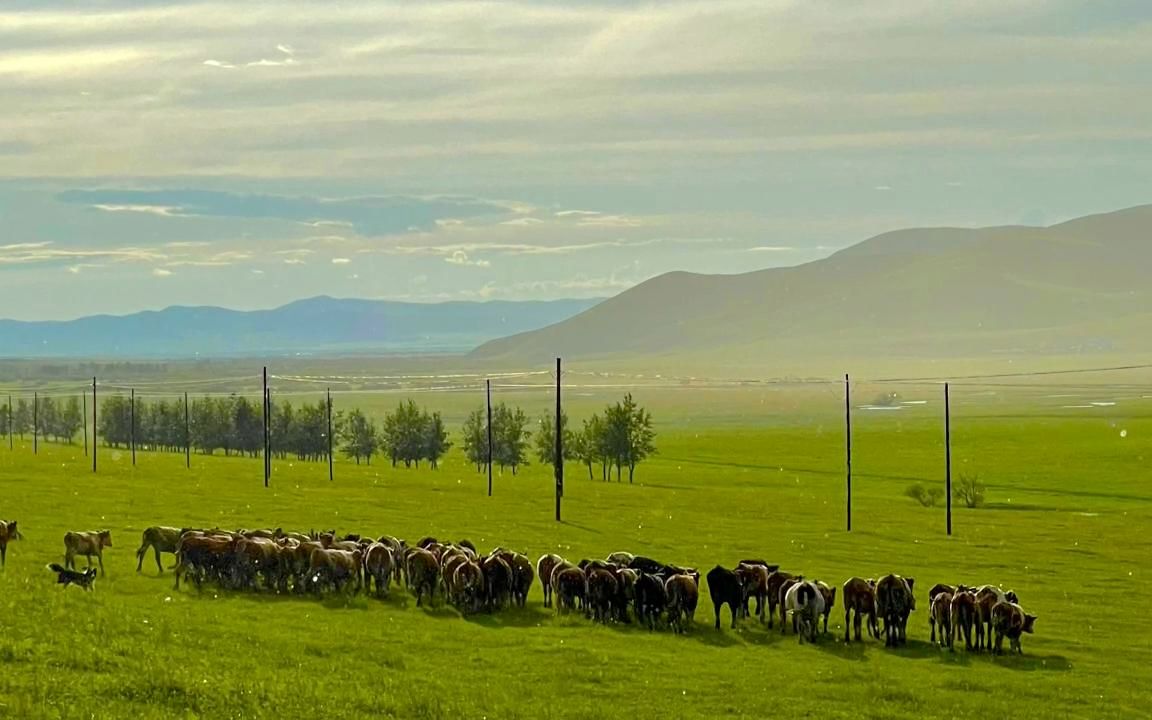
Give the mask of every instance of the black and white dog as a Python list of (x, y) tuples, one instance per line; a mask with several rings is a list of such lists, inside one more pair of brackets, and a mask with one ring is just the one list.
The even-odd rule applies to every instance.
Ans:
[(58, 575), (57, 583), (65, 585), (74, 584), (87, 590), (92, 591), (97, 574), (96, 568), (90, 567), (83, 571), (79, 571), (66, 568), (57, 563), (52, 563), (46, 567)]

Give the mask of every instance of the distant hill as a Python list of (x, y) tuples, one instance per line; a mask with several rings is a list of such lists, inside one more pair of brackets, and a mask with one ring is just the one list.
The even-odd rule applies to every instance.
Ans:
[(214, 307), (175, 307), (123, 316), (98, 315), (65, 322), (25, 322), (0, 319), (0, 357), (158, 357), (173, 358), (306, 353), (335, 354), (350, 352), (415, 353), (428, 352), (465, 352), (492, 338), (539, 328), (568, 318), (595, 305), (599, 300), (452, 302), (429, 304), (316, 297), (269, 310), (237, 311)]
[(805, 358), (920, 357), (979, 357), (1019, 354), (1137, 353), (1152, 349), (1152, 205), (1077, 219), (1047, 228), (1017, 227), (908, 229), (882, 234), (812, 263), (734, 275), (702, 275), (677, 271), (657, 277), (555, 325), (487, 343), (473, 353), (471, 359), (534, 364), (558, 356), (582, 360), (641, 356), (749, 364), (795, 364)]

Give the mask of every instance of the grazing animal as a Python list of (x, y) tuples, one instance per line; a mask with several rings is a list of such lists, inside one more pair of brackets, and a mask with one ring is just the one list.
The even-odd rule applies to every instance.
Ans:
[(877, 610), (884, 622), (885, 643), (888, 648), (906, 643), (906, 628), (909, 614), (915, 607), (913, 592), (914, 578), (904, 578), (898, 575), (890, 574), (881, 578), (876, 584)]
[(975, 593), (968, 590), (959, 590), (952, 597), (950, 608), (951, 613), (950, 626), (954, 637), (958, 634), (963, 635), (966, 650), (971, 651), (973, 647), (973, 631), (979, 623), (979, 611)]
[(743, 562), (737, 566), (735, 571), (742, 581), (742, 617), (750, 617), (749, 600), (754, 597), (756, 601), (756, 614), (762, 623), (764, 619), (764, 610), (767, 605), (769, 569), (764, 565), (758, 564), (748, 564)]
[(502, 557), (490, 556), (481, 561), (481, 568), (484, 574), (485, 586), (487, 594), (487, 603), (489, 610), (498, 610), (503, 607), (512, 591), (513, 587), (513, 575), (511, 567)]
[(587, 572), (588, 599), (593, 619), (606, 624), (611, 617), (613, 604), (619, 589), (619, 584), (616, 576), (611, 570), (600, 568), (595, 568)]
[(867, 617), (867, 628), (869, 635), (878, 639), (880, 635), (877, 620), (875, 582), (857, 577), (852, 577), (844, 583), (842, 593), (845, 615), (845, 642), (850, 643), (849, 622), (850, 615), (855, 614), (851, 626), (854, 630), (856, 641), (862, 641), (862, 618)]
[(90, 567), (82, 571), (78, 571), (66, 568), (57, 563), (52, 563), (46, 567), (57, 574), (57, 583), (66, 586), (70, 584), (74, 584), (88, 591), (92, 591), (95, 581), (97, 572), (95, 568)]
[(731, 628), (735, 629), (744, 599), (744, 589), (739, 576), (732, 570), (717, 565), (707, 573), (706, 579), (715, 614), (715, 628), (720, 631), (721, 625), (720, 615), (722, 606), (727, 605), (731, 613)]
[(512, 596), (513, 602), (523, 609), (526, 605), (527, 598), (536, 575), (531, 563), (527, 556), (517, 553), (512, 556), (511, 566), (512, 576)]
[(629, 567), (635, 557), (632, 553), (622, 551), (618, 551), (611, 554), (607, 557), (607, 561), (614, 564), (626, 567)]
[(467, 560), (456, 566), (449, 584), (449, 592), (455, 603), (468, 612), (477, 612), (482, 608), (485, 598), (484, 575), (479, 562), (472, 560)]
[[(779, 586), (778, 593), (778, 600), (781, 630), (782, 634), (786, 632), (787, 624), (787, 614), (786, 601), (787, 593), (796, 585), (804, 581), (803, 576), (795, 576), (782, 582)], [(794, 619), (792, 624), (793, 630), (795, 633), (797, 624)]]
[(642, 556), (634, 556), (632, 560), (627, 566), (631, 568), (647, 574), (658, 574), (664, 571), (666, 565), (650, 558)]
[(102, 554), (103, 548), (112, 546), (112, 540), (110, 530), (101, 530), (86, 532), (67, 532), (64, 537), (65, 551), (65, 567), (75, 569), (75, 556), (80, 555), (87, 557), (88, 565), (90, 568), (92, 563), (91, 559), (94, 554), (99, 561), (100, 573), (106, 575), (102, 560)]
[(773, 618), (776, 612), (777, 605), (780, 604), (782, 595), (781, 590), (783, 585), (794, 578), (792, 574), (778, 570), (770, 573), (766, 583), (766, 594), (768, 602), (768, 622), (769, 628), (773, 628)]
[(992, 613), (993, 628), (995, 632), (995, 644), (994, 651), (997, 655), (1002, 654), (1002, 646), (1003, 638), (1008, 637), (1010, 641), (1010, 652), (1022, 654), (1020, 639), (1022, 633), (1033, 633), (1036, 616), (1027, 614), (1017, 603), (1005, 601), (996, 604), (993, 608)]
[(229, 574), (234, 556), (234, 550), (238, 540), (229, 536), (211, 536), (196, 532), (182, 534), (177, 551), (177, 563), (174, 573), (175, 580), (174, 589), (179, 590), (180, 578), (189, 572), (199, 588), (205, 578), (210, 576), (221, 580)]
[(544, 598), (544, 607), (550, 607), (552, 604), (553, 588), (552, 582), (553, 570), (560, 564), (565, 562), (561, 557), (555, 554), (545, 554), (538, 559), (536, 567), (538, 576), (542, 585)]
[(638, 571), (628, 568), (620, 568), (615, 571), (617, 582), (617, 594), (614, 600), (614, 616), (620, 622), (629, 623), (628, 605), (635, 600), (635, 584), (639, 577)]
[(153, 526), (143, 530), (142, 543), (136, 554), (138, 561), (137, 572), (141, 572), (145, 554), (150, 547), (154, 552), (155, 560), (159, 573), (164, 572), (161, 560), (161, 553), (176, 553), (176, 548), (183, 530), (178, 528), (162, 526)]
[(792, 612), (793, 626), (802, 644), (806, 638), (811, 642), (816, 642), (819, 617), (825, 613), (825, 604), (824, 595), (817, 583), (810, 581), (799, 581), (788, 587), (782, 607), (782, 613)]
[(830, 614), (835, 603), (836, 589), (821, 581), (818, 580), (814, 582), (822, 596), (824, 601), (823, 618), (823, 632), (827, 635), (827, 627)]
[(977, 648), (987, 647), (988, 652), (992, 651), (993, 630), (992, 623), (992, 611), (995, 605), (1001, 602), (1019, 603), (1015, 593), (1010, 591), (1006, 592), (997, 586), (983, 585), (976, 589), (975, 593), (978, 613), (976, 631), (976, 638)]
[(394, 561), (391, 547), (383, 543), (377, 542), (368, 546), (364, 553), (364, 579), (366, 590), (370, 592), (374, 582), (377, 595), (384, 596), (388, 594), (394, 570)]
[(273, 540), (258, 535), (242, 538), (236, 542), (236, 560), (234, 566), (236, 584), (240, 587), (255, 587), (256, 575), (262, 576), (266, 590), (277, 588), (283, 592), (287, 592), (287, 575), (283, 573), (281, 558), (282, 547)]
[(6, 564), (6, 555), (8, 543), (13, 540), (18, 540), (23, 538), (18, 529), (17, 521), (8, 521), (0, 520), (0, 568)]
[(665, 589), (667, 597), (667, 611), (669, 624), (676, 633), (684, 633), (686, 629), (685, 622), (689, 627), (694, 621), (694, 616), (698, 603), (698, 585), (690, 575), (682, 574), (669, 577), (665, 583)]
[(318, 548), (311, 551), (309, 566), (309, 576), (315, 592), (319, 593), (324, 585), (332, 585), (337, 592), (341, 591), (348, 581), (353, 581), (354, 590), (358, 592), (362, 587), (362, 573), (363, 553), (359, 549), (351, 551), (325, 548)]
[(577, 609), (577, 601), (582, 608), (588, 599), (588, 586), (587, 577), (583, 571), (576, 567), (562, 568), (558, 566), (552, 580), (553, 591), (558, 601), (556, 605), (558, 611), (562, 610), (570, 612)]
[(664, 580), (659, 575), (642, 572), (638, 578), (635, 587), (635, 597), (636, 613), (639, 620), (648, 626), (649, 630), (654, 630), (668, 604)]
[(951, 620), (951, 610), (954, 594), (944, 591), (936, 594), (932, 599), (930, 606), (930, 613), (932, 634), (931, 641), (936, 642), (937, 629), (939, 632), (939, 644), (941, 648), (946, 646), (952, 651), (954, 643), (954, 630)]
[(409, 551), (406, 564), (409, 589), (417, 595), (417, 607), (421, 606), (426, 593), (431, 603), (435, 599), (435, 590), (439, 583), (440, 573), (440, 566), (436, 556), (426, 549), (416, 548)]

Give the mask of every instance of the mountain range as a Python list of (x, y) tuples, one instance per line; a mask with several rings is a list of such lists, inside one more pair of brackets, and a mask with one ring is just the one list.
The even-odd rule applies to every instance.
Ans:
[(658, 276), (557, 324), (486, 343), (471, 354), (477, 361), (540, 363), (557, 356), (578, 360), (640, 357), (766, 365), (786, 361), (793, 368), (814, 357), (847, 361), (870, 357), (963, 358), (1028, 355), (1137, 354), (1152, 351), (1152, 205), (1080, 218), (1048, 227), (926, 228), (891, 231), (807, 264), (732, 275), (705, 275), (679, 271)]
[(271, 310), (239, 311), (215, 307), (174, 307), (122, 316), (98, 315), (69, 321), (39, 322), (0, 320), (0, 357), (157, 357), (172, 358), (282, 354), (402, 353), (465, 352), (486, 340), (548, 326), (590, 308), (600, 300), (512, 301), (417, 303), (319, 297), (298, 301)]

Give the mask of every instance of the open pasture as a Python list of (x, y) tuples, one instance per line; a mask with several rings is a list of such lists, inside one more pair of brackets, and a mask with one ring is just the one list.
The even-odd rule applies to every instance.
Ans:
[[(271, 489), (263, 488), (258, 460), (194, 456), (190, 472), (179, 455), (142, 453), (134, 469), (127, 453), (101, 449), (99, 473), (93, 477), (81, 447), (44, 445), (34, 458), (29, 440), (0, 448), (0, 518), (18, 520), (25, 539), (10, 544), (7, 566), (0, 574), (0, 717), (426, 717), (553, 718), (640, 715), (663, 717), (759, 717), (769, 714), (829, 717), (1137, 717), (1146, 713), (1152, 651), (1145, 610), (1152, 593), (1152, 401), (1137, 396), (1114, 406), (1076, 408), (1063, 389), (993, 395), (973, 389), (957, 391), (953, 414), (955, 472), (976, 472), (989, 489), (986, 508), (955, 508), (955, 535), (944, 536), (944, 508), (923, 508), (903, 495), (907, 485), (943, 483), (943, 441), (937, 388), (903, 388), (904, 410), (854, 412), (854, 528), (844, 532), (843, 417), (837, 388), (782, 393), (761, 389), (636, 391), (657, 418), (659, 456), (639, 467), (634, 485), (590, 481), (584, 468), (569, 464), (563, 523), (554, 523), (550, 468), (535, 466), (496, 478), (494, 498), (486, 498), (486, 482), (455, 449), (438, 472), (339, 462), (334, 484), (321, 464), (276, 462)], [(474, 541), (484, 552), (498, 544), (536, 556), (553, 551), (573, 561), (624, 549), (702, 570), (756, 556), (837, 586), (850, 576), (876, 577), (890, 571), (917, 578), (908, 646), (890, 651), (874, 639), (845, 647), (839, 596), (827, 636), (810, 646), (750, 619), (715, 632), (705, 586), (693, 629), (683, 637), (629, 626), (603, 626), (545, 609), (536, 583), (526, 609), (463, 617), (451, 607), (422, 608), (395, 586), (390, 598), (305, 598), (173, 589), (171, 569), (158, 576), (150, 555), (137, 575), (135, 553), (143, 528), (153, 524), (320, 529)], [(928, 644), (927, 589), (937, 582), (995, 583), (1016, 590), (1025, 609), (1040, 617), (1019, 658), (942, 651)], [(62, 559), (64, 531), (111, 528), (114, 541), (94, 593), (58, 588), (44, 564)], [(453, 428), (476, 399), (454, 394), (416, 397), (433, 409), (443, 409)], [(573, 389), (566, 405), (575, 420), (612, 398), (615, 391)], [(534, 414), (548, 408), (545, 393), (504, 394)], [(395, 396), (348, 396), (351, 404), (383, 408)], [(867, 404), (881, 389), (864, 388), (856, 405)]]

